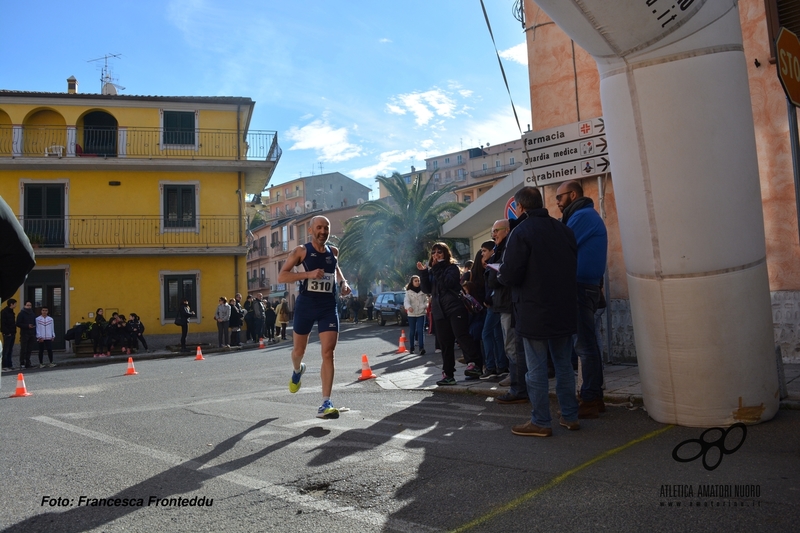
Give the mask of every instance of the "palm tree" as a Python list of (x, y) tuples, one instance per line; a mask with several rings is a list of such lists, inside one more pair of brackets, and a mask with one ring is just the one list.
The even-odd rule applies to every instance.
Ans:
[(400, 174), (396, 172), (389, 177), (379, 175), (376, 179), (390, 194), (388, 199), (366, 202), (360, 206), (359, 211), (365, 213), (348, 220), (344, 234), (339, 243), (343, 262), (349, 266), (350, 271), (355, 273), (359, 294), (365, 294), (370, 284), (377, 279), (384, 279), (397, 286), (404, 286), (409, 275), (416, 270), (415, 262), (428, 259), (428, 251), (433, 243), (440, 239), (441, 223), (464, 208), (464, 204), (449, 202), (436, 203), (443, 196), (453, 190), (454, 186), (448, 186), (426, 195), (430, 179), (423, 184), (418, 178), (409, 188)]

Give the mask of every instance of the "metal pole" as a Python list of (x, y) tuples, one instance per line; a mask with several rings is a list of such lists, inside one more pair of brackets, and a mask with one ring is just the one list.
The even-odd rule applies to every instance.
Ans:
[(798, 235), (800, 239), (800, 149), (798, 135), (797, 113), (794, 105), (787, 96), (787, 106), (791, 148), (793, 167), (793, 173), (795, 190), (796, 208), (796, 213), (798, 220)]
[[(612, 324), (611, 309), (610, 286), (610, 277), (607, 263), (605, 270), (604, 277), (604, 287), (606, 299), (606, 342), (607, 350), (606, 363), (612, 363), (612, 339), (611, 330)], [(606, 217), (605, 206), (605, 193), (603, 179), (608, 174), (598, 176), (598, 195), (601, 218), (605, 221)]]

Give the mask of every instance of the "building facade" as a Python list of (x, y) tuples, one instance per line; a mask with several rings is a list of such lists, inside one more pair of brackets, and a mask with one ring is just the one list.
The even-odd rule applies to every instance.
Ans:
[(281, 155), (276, 132), (248, 130), (255, 102), (243, 97), (182, 97), (79, 94), (73, 77), (66, 93), (0, 91), (0, 194), (17, 214), (36, 252), (37, 265), (15, 298), (33, 302), (36, 309), (49, 306), (62, 347), (64, 330), (78, 322), (93, 321), (96, 309), (140, 314), (150, 334), (175, 333), (174, 317), (184, 297), (198, 314), (190, 329), (194, 331), (215, 331), (213, 317), (219, 297), (246, 291), (247, 228), (244, 213), (244, 196), (264, 190)]

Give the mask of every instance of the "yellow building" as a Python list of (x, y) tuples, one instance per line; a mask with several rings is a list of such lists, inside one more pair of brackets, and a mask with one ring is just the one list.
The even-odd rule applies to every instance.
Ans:
[(63, 332), (77, 322), (92, 321), (97, 308), (141, 315), (149, 334), (175, 333), (174, 317), (183, 297), (197, 313), (191, 331), (217, 331), (213, 317), (219, 297), (247, 291), (246, 256), (248, 246), (244, 210), (244, 194), (257, 194), (265, 188), (281, 155), (275, 131), (249, 131), (255, 102), (246, 97), (161, 97), (78, 93), (76, 79), (69, 78), (67, 93), (0, 91), (0, 194), (17, 214), (35, 249), (37, 265), (15, 299), (33, 302), (37, 310), (46, 304), (56, 320), (56, 332), (63, 348)]

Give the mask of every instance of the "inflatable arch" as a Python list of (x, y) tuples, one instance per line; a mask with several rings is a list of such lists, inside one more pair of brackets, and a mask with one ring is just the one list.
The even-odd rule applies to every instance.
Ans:
[(737, 1), (729, 0), (535, 0), (545, 13), (596, 60), (600, 76), (600, 93), (614, 171), (615, 191), (644, 401), (649, 414), (657, 421), (688, 426), (725, 426), (736, 422), (755, 423), (773, 418), (779, 405), (763, 219), (753, 120)]

